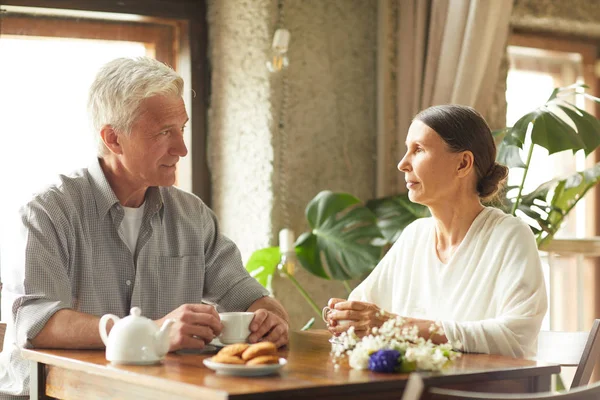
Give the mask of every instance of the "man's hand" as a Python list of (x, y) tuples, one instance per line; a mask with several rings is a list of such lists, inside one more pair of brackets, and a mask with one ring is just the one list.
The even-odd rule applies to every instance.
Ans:
[(248, 339), (250, 343), (255, 343), (259, 341), (266, 341), (273, 342), (278, 347), (288, 344), (288, 332), (289, 328), (288, 323), (276, 314), (265, 309), (259, 309), (254, 312), (254, 317), (250, 325), (251, 334)]
[(220, 334), (223, 327), (219, 315), (213, 306), (202, 304), (184, 304), (155, 322), (160, 328), (166, 319), (172, 319), (176, 322), (171, 326), (169, 351), (173, 351), (186, 348), (193, 348), (202, 349), (207, 344)]
[(343, 299), (333, 298), (327, 303), (331, 310), (326, 317), (328, 325), (328, 330), (333, 334), (337, 336), (346, 331), (352, 326), (355, 328), (355, 333), (360, 337), (369, 333), (373, 327), (379, 327), (388, 319), (393, 315), (384, 312), (376, 305), (371, 303), (355, 301), (348, 301)]

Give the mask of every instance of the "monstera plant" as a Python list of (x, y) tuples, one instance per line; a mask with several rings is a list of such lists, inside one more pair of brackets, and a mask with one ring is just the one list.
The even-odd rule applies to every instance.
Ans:
[[(493, 132), (498, 145), (497, 161), (512, 169), (523, 169), (523, 175), (519, 186), (506, 187), (499, 199), (491, 205), (501, 208), (506, 212), (524, 218), (534, 233), (539, 247), (551, 241), (567, 215), (585, 194), (600, 181), (600, 163), (566, 177), (558, 177), (547, 182), (540, 183), (536, 189), (528, 193), (523, 192), (532, 160), (533, 149), (537, 146), (545, 148), (549, 155), (563, 151), (583, 151), (586, 157), (600, 145), (600, 121), (570, 100), (576, 95), (598, 102), (600, 100), (584, 92), (585, 85), (574, 85), (555, 89), (545, 104), (520, 118), (513, 126)], [(350, 291), (348, 280), (363, 277), (369, 273), (381, 258), (386, 247), (395, 241), (406, 226), (418, 218), (431, 215), (426, 207), (410, 202), (406, 194), (370, 200), (365, 204), (350, 194), (323, 191), (310, 201), (305, 212), (310, 230), (299, 237), (296, 243), (296, 254), (301, 266), (312, 274), (320, 278), (338, 280)], [(280, 256), (278, 246), (256, 251), (248, 261), (246, 268), (257, 280), (270, 289), (272, 277), (276, 272)], [(289, 271), (283, 268), (280, 272), (289, 278), (320, 317), (320, 309), (307, 292)]]
[[(349, 194), (323, 191), (310, 201), (306, 208), (305, 213), (310, 230), (300, 235), (295, 244), (296, 255), (302, 267), (318, 278), (339, 280), (350, 291), (348, 280), (361, 277), (370, 271), (380, 259), (385, 241), (377, 224), (377, 216), (355, 197)], [(254, 252), (245, 267), (261, 284), (271, 290), (272, 277), (277, 271), (280, 255), (278, 247), (271, 247)], [(319, 316), (321, 312), (319, 307), (287, 268), (280, 268), (279, 272), (288, 277)]]

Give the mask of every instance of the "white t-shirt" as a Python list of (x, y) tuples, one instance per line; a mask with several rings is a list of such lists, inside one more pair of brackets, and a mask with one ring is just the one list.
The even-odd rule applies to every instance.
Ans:
[(122, 238), (130, 250), (134, 255), (144, 213), (145, 203), (143, 203), (140, 207), (136, 208), (127, 207), (123, 207), (124, 213), (124, 217), (119, 229), (122, 236)]
[(410, 224), (372, 273), (350, 294), (349, 299), (374, 303), (384, 310), (403, 316), (431, 320), (441, 321), (446, 335), (450, 342), (460, 341), (464, 352), (499, 354), (515, 357), (532, 357), (536, 355), (537, 339), (543, 317), (547, 309), (547, 296), (535, 239), (528, 225), (518, 218), (504, 214), (501, 210), (487, 207), (476, 217), (462, 242), (446, 265), (438, 259), (435, 249), (435, 228), (433, 218), (420, 219)]

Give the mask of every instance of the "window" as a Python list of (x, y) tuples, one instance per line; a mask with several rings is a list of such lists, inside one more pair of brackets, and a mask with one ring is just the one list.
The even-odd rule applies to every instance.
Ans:
[[(66, 173), (77, 168), (86, 167), (95, 155), (96, 147), (89, 125), (86, 111), (87, 91), (98, 69), (107, 62), (118, 57), (144, 55), (157, 58), (175, 67), (174, 27), (169, 25), (130, 23), (116, 23), (108, 21), (13, 14), (8, 12), (3, 19), (0, 40), (0, 53), (3, 59), (12, 61), (0, 63), (0, 109), (7, 110), (0, 119), (0, 134), (4, 145), (0, 151), (0, 180), (11, 189), (11, 196), (1, 196), (0, 201), (0, 210), (10, 210), (26, 201), (30, 195), (49, 183), (60, 173)], [(189, 190), (189, 184), (184, 180), (183, 185)]]
[[(508, 49), (510, 65), (507, 83), (507, 125), (512, 126), (520, 116), (544, 104), (555, 87), (583, 83), (589, 86), (589, 93), (598, 96), (594, 70), (598, 45), (584, 41), (553, 38), (530, 34), (518, 33), (511, 35)], [(544, 271), (550, 300), (549, 313), (543, 322), (542, 329), (565, 330), (585, 330), (597, 314), (594, 295), (600, 282), (596, 259), (580, 255), (572, 257), (542, 254)], [(525, 194), (539, 185), (555, 177), (566, 176), (593, 165), (598, 159), (598, 150), (586, 159), (582, 150), (574, 155), (570, 152), (561, 152), (548, 157), (545, 149), (536, 148), (533, 153), (532, 162), (525, 185)], [(598, 204), (596, 190), (590, 190), (566, 219), (555, 238), (580, 238), (598, 235), (598, 222), (595, 217)], [(522, 170), (515, 169), (510, 172), (508, 185), (519, 185), (522, 178)], [(583, 103), (579, 97), (577, 105), (592, 114), (597, 115), (594, 104), (590, 102)]]
[[(510, 65), (507, 81), (507, 126), (513, 126), (521, 116), (545, 103), (555, 87), (562, 87), (577, 83), (584, 84), (581, 53), (558, 52), (518, 46), (509, 46), (508, 50)], [(540, 147), (535, 147), (524, 188), (525, 193), (531, 192), (540, 184), (554, 178), (567, 176), (585, 167), (585, 156), (582, 150), (577, 152), (574, 158), (571, 152), (565, 151), (548, 156), (548, 151)], [(586, 236), (585, 215), (585, 199), (577, 204), (576, 209), (564, 222), (556, 237), (582, 237)], [(523, 169), (516, 168), (510, 173), (508, 186), (519, 186), (523, 177)], [(586, 108), (581, 98), (573, 96), (571, 102), (577, 102), (579, 107)]]
[(151, 0), (124, 2), (108, 2), (101, 0), (83, 0), (75, 2), (56, 0), (15, 0), (3, 2), (0, 8), (0, 112), (0, 179), (8, 195), (0, 196), (0, 221), (4, 220), (3, 213), (21, 204), (30, 194), (51, 181), (59, 173), (64, 173), (87, 165), (95, 153), (95, 146), (89, 128), (86, 109), (87, 91), (99, 67), (109, 60), (121, 56), (148, 55), (173, 66), (183, 77), (186, 84), (184, 98), (191, 119), (185, 134), (190, 154), (180, 161), (178, 185), (200, 196), (206, 203), (210, 204), (210, 182), (205, 154), (206, 96), (208, 85), (206, 54), (207, 38), (205, 22), (205, 5), (203, 0), (181, 0), (167, 3), (161, 0)]

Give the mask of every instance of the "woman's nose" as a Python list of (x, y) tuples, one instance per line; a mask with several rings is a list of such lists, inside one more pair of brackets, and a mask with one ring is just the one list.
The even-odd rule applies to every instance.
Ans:
[(400, 161), (397, 166), (398, 170), (402, 172), (406, 172), (410, 169), (410, 165), (407, 160), (407, 158), (405, 155)]

